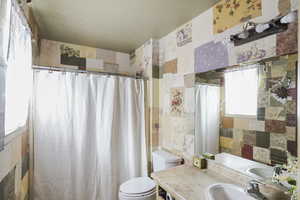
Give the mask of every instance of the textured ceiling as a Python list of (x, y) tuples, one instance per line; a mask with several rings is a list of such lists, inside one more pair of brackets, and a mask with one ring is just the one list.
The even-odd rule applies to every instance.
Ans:
[(125, 52), (129, 52), (143, 44), (147, 40), (151, 38), (160, 38), (173, 30), (177, 27), (185, 23), (209, 8), (219, 0), (33, 0), (32, 5), (34, 12), (41, 30), (42, 38), (72, 43)]

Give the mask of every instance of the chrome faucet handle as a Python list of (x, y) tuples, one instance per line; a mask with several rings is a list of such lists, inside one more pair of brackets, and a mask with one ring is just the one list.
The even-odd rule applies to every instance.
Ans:
[(260, 191), (259, 185), (264, 185), (266, 184), (257, 180), (252, 180), (250, 181), (249, 181), (247, 185), (246, 192), (251, 196), (259, 200), (267, 200), (267, 199)]

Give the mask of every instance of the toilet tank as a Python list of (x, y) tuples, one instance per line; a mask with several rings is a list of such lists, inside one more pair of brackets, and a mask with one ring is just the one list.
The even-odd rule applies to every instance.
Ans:
[(153, 167), (153, 171), (155, 172), (168, 169), (179, 165), (182, 163), (182, 158), (179, 157), (168, 152), (161, 150), (159, 150), (152, 153)]

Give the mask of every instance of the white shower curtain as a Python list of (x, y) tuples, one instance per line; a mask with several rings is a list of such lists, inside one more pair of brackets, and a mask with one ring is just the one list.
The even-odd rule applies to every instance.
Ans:
[(195, 88), (196, 105), (195, 106), (195, 129), (196, 147), (195, 145), (196, 150), (196, 154), (201, 155), (206, 152), (215, 154), (219, 153), (219, 136), (220, 114), (220, 87), (211, 85), (197, 85)]
[(34, 145), (34, 200), (118, 200), (118, 186), (129, 178), (147, 175), (146, 147), (144, 113), (144, 86), (143, 81), (130, 78), (112, 77), (97, 75), (39, 71), (35, 73), (34, 82), (33, 117)]

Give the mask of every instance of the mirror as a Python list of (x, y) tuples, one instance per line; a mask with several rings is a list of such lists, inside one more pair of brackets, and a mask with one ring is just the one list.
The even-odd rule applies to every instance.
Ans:
[(200, 155), (206, 152), (215, 154), (223, 152), (265, 164), (270, 165), (282, 164), (287, 162), (287, 156), (289, 152), (292, 156), (297, 156), (297, 138), (296, 134), (297, 124), (297, 55), (291, 55), (262, 60), (256, 63), (248, 64), (196, 74), (195, 93), (195, 154)]

